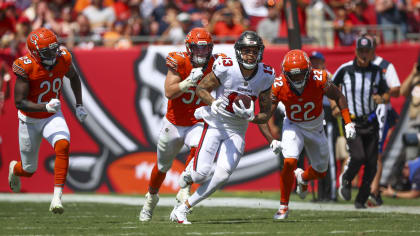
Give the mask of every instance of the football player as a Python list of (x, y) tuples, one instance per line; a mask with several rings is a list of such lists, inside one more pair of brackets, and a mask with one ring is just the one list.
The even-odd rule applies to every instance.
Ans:
[[(173, 52), (169, 53), (166, 59), (166, 64), (168, 70), (165, 82), (165, 96), (169, 99), (167, 108), (167, 112), (162, 125), (157, 144), (157, 161), (151, 173), (148, 192), (145, 197), (145, 202), (139, 216), (139, 221), (150, 221), (152, 217), (153, 211), (159, 199), (158, 195), (159, 189), (165, 178), (167, 172), (170, 168), (175, 157), (179, 152), (184, 144), (190, 148), (190, 154), (187, 159), (187, 164), (194, 155), (203, 127), (203, 122), (194, 117), (194, 113), (195, 109), (204, 105), (202, 101), (196, 94), (196, 87), (202, 76), (211, 72), (213, 64), (220, 54), (212, 54), (213, 46), (212, 38), (209, 32), (203, 28), (193, 28), (185, 38), (186, 52)], [(183, 187), (176, 196), (179, 201), (184, 201), (189, 197), (190, 185)]]
[(64, 209), (61, 202), (62, 190), (65, 183), (68, 169), (70, 137), (69, 130), (61, 110), (60, 98), (64, 75), (69, 79), (76, 101), (76, 115), (79, 121), (83, 122), (88, 115), (83, 106), (81, 84), (78, 74), (72, 63), (72, 56), (67, 50), (59, 45), (56, 35), (48, 29), (40, 28), (30, 33), (27, 39), (28, 54), (15, 60), (13, 64), (13, 71), (17, 76), (14, 92), (14, 97), (19, 119), (19, 142), (21, 161), (10, 161), (8, 178), (10, 187), (13, 192), (19, 192), (21, 187), (20, 177), (31, 177), (36, 171), (38, 164), (38, 153), (42, 137), (46, 139), (54, 149), (56, 156), (54, 168), (54, 193), (49, 210), (54, 213), (63, 213)]
[[(274, 140), (267, 124), (260, 124), (259, 128), (269, 143), (274, 153), (280, 153), (281, 150), (284, 157), (284, 165), (280, 175), (280, 189), (281, 193), (280, 206), (273, 219), (283, 219), (287, 218), (289, 212), (288, 207), (289, 199), (295, 176), (298, 184), (297, 189), (297, 193), (303, 199), (307, 193), (308, 181), (324, 177), (328, 168), (329, 154), (327, 146), (328, 144), (323, 125), (324, 116), (322, 100), (324, 94), (329, 98), (337, 102), (340, 108), (342, 116), (344, 120), (346, 133), (347, 138), (355, 138), (355, 130), (354, 123), (351, 122), (346, 99), (339, 89), (329, 81), (326, 70), (322, 70), (312, 69), (310, 61), (306, 53), (301, 50), (291, 50), (285, 56), (282, 65), (282, 73), (274, 82), (272, 88), (272, 112), (276, 109), (279, 102), (284, 104), (286, 112), (286, 116), (284, 120), (282, 134), (282, 141)], [(297, 160), (304, 146), (311, 164), (305, 171), (297, 167)]]
[[(258, 123), (265, 123), (271, 115), (271, 88), (275, 75), (273, 68), (261, 62), (263, 56), (264, 46), (260, 37), (254, 31), (244, 31), (234, 45), (236, 55), (236, 59), (227, 57), (219, 57), (213, 65), (213, 71), (203, 78), (197, 88), (197, 93), (200, 99), (208, 105), (197, 109), (195, 113), (197, 118), (203, 118), (205, 122), (204, 129), (195, 156), (194, 161), (190, 163), (191, 168), (187, 168), (184, 180), (190, 179), (195, 183), (201, 184), (197, 191), (182, 204), (174, 208), (170, 216), (172, 221), (184, 224), (190, 224), (186, 216), (189, 209), (208, 197), (226, 182), (235, 169), (244, 151), (245, 143), (245, 135), (249, 122)], [(252, 97), (249, 108), (245, 106), (244, 102), (239, 101), (239, 107), (234, 102), (239, 93)], [(254, 115), (254, 103), (255, 99), (259, 99), (260, 113)], [(216, 98), (211, 95), (212, 91), (216, 91)]]

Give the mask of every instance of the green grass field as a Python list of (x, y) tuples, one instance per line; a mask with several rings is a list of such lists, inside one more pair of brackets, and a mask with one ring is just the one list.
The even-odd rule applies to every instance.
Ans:
[[(49, 202), (38, 203), (32, 202), (12, 202), (0, 201), (0, 235), (7, 235), (274, 235), (278, 234), (287, 235), (324, 235), (328, 234), (345, 235), (420, 235), (420, 214), (380, 213), (374, 213), (361, 211), (353, 212), (291, 210), (287, 220), (274, 222), (272, 218), (275, 210), (271, 209), (259, 209), (224, 207), (195, 207), (193, 213), (188, 216), (193, 225), (181, 225), (169, 222), (169, 217), (172, 207), (164, 206), (157, 206), (152, 222), (143, 223), (138, 221), (140, 206), (116, 204), (84, 203), (65, 203), (65, 213), (61, 215), (54, 215), (48, 212)], [(233, 197), (278, 199), (278, 193), (274, 192), (262, 193), (228, 192), (217, 192), (214, 197)], [(407, 205), (419, 206), (419, 200), (404, 201), (398, 198), (399, 202), (390, 201), (387, 197), (384, 201), (392, 205), (403, 202)], [(296, 195), (292, 194), (292, 201), (297, 201)], [(85, 196), (93, 196), (91, 193)]]

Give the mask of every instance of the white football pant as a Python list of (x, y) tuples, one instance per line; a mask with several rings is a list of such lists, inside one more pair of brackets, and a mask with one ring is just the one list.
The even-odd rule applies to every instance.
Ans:
[(176, 126), (168, 121), (165, 117), (162, 121), (162, 125), (159, 136), (158, 141), (157, 148), (158, 170), (165, 173), (171, 168), (173, 161), (175, 157), (180, 151), (184, 144), (190, 148), (193, 147), (197, 147), (203, 128), (203, 123), (199, 122), (192, 126)]
[(304, 147), (308, 156), (310, 163), (314, 170), (321, 173), (326, 171), (328, 167), (329, 156), (328, 147), (328, 141), (325, 134), (324, 129), (322, 124), (318, 126), (311, 130), (303, 128), (293, 123), (289, 120), (285, 119), (283, 124), (282, 145), (282, 153), (285, 158), (298, 158)]
[(24, 170), (29, 173), (33, 173), (37, 170), (38, 160), (38, 155), (41, 142), (43, 137), (47, 140), (54, 149), (55, 142), (62, 139), (68, 140), (70, 143), (70, 133), (67, 125), (62, 113), (58, 112), (50, 117), (43, 119), (28, 119), (28, 122), (25, 122), (19, 119), (19, 143), (22, 165)]
[(245, 138), (243, 134), (231, 133), (227, 133), (221, 129), (210, 127), (206, 124), (198, 147), (196, 157), (194, 160), (193, 170), (191, 175), (194, 182), (201, 184), (197, 191), (187, 200), (192, 207), (205, 199), (222, 186), (229, 178), (238, 164), (243, 153), (245, 144)]

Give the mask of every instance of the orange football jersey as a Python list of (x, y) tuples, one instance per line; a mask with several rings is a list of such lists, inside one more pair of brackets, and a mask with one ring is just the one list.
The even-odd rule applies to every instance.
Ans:
[[(195, 109), (207, 105), (199, 99), (195, 92), (196, 87), (192, 87), (180, 96), (174, 99), (170, 99), (168, 102), (166, 117), (172, 124), (180, 126), (191, 126), (198, 122), (194, 116)], [(180, 76), (182, 80), (186, 79), (189, 75), (193, 67), (190, 58), (186, 52), (172, 52), (167, 55), (166, 61), (166, 66), (177, 72)], [(203, 77), (210, 73), (212, 69), (214, 61), (220, 56), (226, 56), (222, 54), (213, 54), (210, 58), (207, 67), (203, 73)]]
[(291, 121), (300, 122), (310, 121), (315, 119), (320, 116), (323, 110), (323, 106), (322, 102), (324, 93), (324, 89), (329, 82), (326, 70), (320, 70), (312, 69), (312, 70), (305, 87), (301, 95), (293, 90), (285, 77), (282, 73), (280, 77), (276, 78), (272, 86), (272, 99), (276, 102), (282, 102), (285, 107), (287, 116)]
[[(57, 63), (51, 71), (47, 70), (28, 53), (28, 54), (15, 60), (13, 64), (13, 70), (16, 75), (26, 78), (29, 82), (29, 93), (27, 99), (32, 102), (39, 104), (47, 104), (51, 99), (55, 98), (59, 99), (61, 94), (61, 89), (63, 85), (63, 77), (69, 70), (72, 60), (71, 54), (64, 48), (60, 50), (60, 54), (57, 58)], [(42, 112), (29, 112), (19, 111), (23, 114), (29, 117), (36, 118), (46, 118), (52, 116), (54, 113)]]

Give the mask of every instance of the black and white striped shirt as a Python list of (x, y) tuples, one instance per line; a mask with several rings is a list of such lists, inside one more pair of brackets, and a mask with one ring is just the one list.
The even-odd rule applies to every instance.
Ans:
[(377, 109), (372, 97), (373, 94), (382, 94), (388, 91), (389, 89), (383, 75), (382, 69), (378, 66), (371, 63), (368, 67), (363, 68), (358, 66), (355, 59), (341, 65), (334, 74), (332, 78), (333, 83), (337, 86), (341, 85), (341, 89), (347, 100), (350, 114), (359, 117), (368, 116)]

